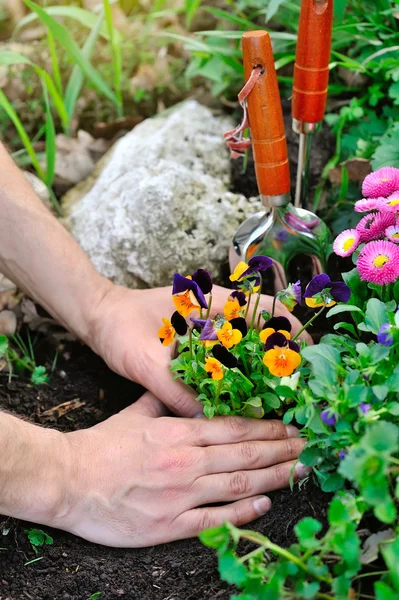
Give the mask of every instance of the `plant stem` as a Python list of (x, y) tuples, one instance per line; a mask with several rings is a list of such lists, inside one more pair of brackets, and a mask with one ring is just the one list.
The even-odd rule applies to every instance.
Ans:
[(273, 318), (274, 316), (276, 303), (277, 299), (277, 295), (275, 295), (273, 300), (272, 311), (271, 317)]
[(189, 345), (190, 357), (190, 361), (194, 360), (193, 359), (193, 352), (192, 335), (192, 330), (193, 329), (189, 328)]
[(249, 294), (247, 305), (244, 317), (246, 319), (248, 316), (250, 306), (252, 298), (252, 294)]
[(209, 296), (208, 308), (206, 314), (205, 319), (208, 319), (210, 317), (210, 313), (212, 305), (212, 303), (213, 297), (211, 292)]
[[(261, 536), (264, 540), (260, 541), (260, 538), (249, 531), (240, 532), (240, 537), (264, 546), (266, 550), (269, 550), (276, 554), (285, 558), (296, 565), (309, 575), (322, 582), (330, 584), (332, 579), (325, 577), (316, 575), (312, 573), (305, 563), (304, 563), (297, 557), (287, 550), (271, 542), (268, 538)], [(325, 600), (333, 600), (332, 596), (324, 595)]]
[(251, 332), (254, 328), (255, 320), (262, 292), (262, 279), (259, 273), (260, 279), (260, 283), (259, 292), (258, 292), (254, 308), (251, 321), (250, 330)]
[(215, 401), (214, 402), (215, 406), (218, 406), (219, 400), (220, 395), (222, 387), (223, 379), (220, 379), (217, 386), (216, 391)]
[(326, 308), (326, 305), (323, 305), (321, 309), (308, 321), (292, 339), (292, 341), (294, 341), (300, 336), (302, 332), (306, 330)]
[(238, 560), (242, 563), (243, 563), (249, 560), (253, 557), (257, 555), (261, 552), (266, 552), (267, 548), (264, 546), (260, 546), (242, 557)]
[(388, 571), (379, 571), (375, 572), (365, 573), (355, 576), (352, 581), (367, 577), (375, 576), (388, 574)]

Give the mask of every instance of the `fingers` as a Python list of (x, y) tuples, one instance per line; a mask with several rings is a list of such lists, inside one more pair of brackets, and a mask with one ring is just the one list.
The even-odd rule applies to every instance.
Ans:
[(231, 473), (221, 473), (202, 477), (196, 480), (192, 488), (198, 505), (198, 499), (200, 504), (208, 504), (218, 502), (234, 501), (280, 489), (288, 486), (292, 475), (294, 480), (306, 478), (311, 470), (293, 460), (264, 469), (258, 469), (247, 471), (242, 470)]
[(256, 496), (240, 500), (226, 506), (209, 508), (193, 509), (181, 514), (174, 522), (174, 529), (179, 532), (177, 540), (196, 536), (203, 530), (208, 528), (222, 525), (226, 520), (237, 526), (242, 526), (254, 520), (267, 513), (271, 507), (271, 502), (269, 498), (265, 496)]
[(205, 458), (204, 463), (204, 472), (208, 474), (224, 473), (242, 470), (261, 469), (289, 461), (294, 460), (298, 458), (306, 443), (304, 439), (298, 438), (288, 438), (284, 440), (270, 441), (246, 441), (241, 443), (222, 446), (211, 446), (204, 449)]
[(215, 417), (210, 420), (201, 420), (200, 418), (196, 424), (196, 437), (192, 439), (194, 445), (201, 446), (208, 446), (237, 443), (249, 440), (280, 440), (298, 436), (298, 430), (291, 425), (285, 426), (282, 421), (274, 420), (261, 420), (239, 417), (233, 417), (225, 416), (223, 417)]
[(127, 414), (132, 414), (132, 413), (153, 418), (169, 415), (169, 411), (165, 405), (157, 398), (151, 393), (147, 392), (140, 397), (135, 403), (128, 407), (123, 411)]

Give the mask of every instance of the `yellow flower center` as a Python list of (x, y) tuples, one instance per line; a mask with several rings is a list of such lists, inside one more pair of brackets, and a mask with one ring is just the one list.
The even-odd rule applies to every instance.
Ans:
[(394, 239), (399, 239), (399, 233), (394, 233), (391, 237)]
[(396, 198), (391, 200), (390, 200), (388, 204), (390, 206), (395, 206), (399, 204), (399, 197), (397, 200)]
[(386, 182), (390, 181), (390, 178), (382, 178), (381, 177), (380, 182)]
[(350, 249), (353, 245), (355, 243), (355, 239), (352, 237), (350, 238), (348, 238), (343, 244), (343, 250), (346, 251), (350, 250)]
[(376, 256), (373, 261), (374, 266), (378, 268), (382, 268), (383, 266), (389, 262), (389, 257), (386, 255), (381, 254), (381, 255)]

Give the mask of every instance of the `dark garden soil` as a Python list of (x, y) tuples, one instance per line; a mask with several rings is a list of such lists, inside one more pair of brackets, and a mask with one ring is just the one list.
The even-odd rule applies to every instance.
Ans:
[[(216, 558), (214, 552), (204, 547), (195, 539), (146, 549), (121, 550), (97, 546), (60, 531), (44, 528), (54, 539), (53, 545), (38, 549), (42, 560), (27, 566), (23, 565), (36, 557), (24, 531), (33, 525), (0, 517), (4, 530), (11, 529), (7, 535), (0, 535), (0, 557), (0, 600), (89, 600), (91, 594), (102, 591), (101, 600), (109, 600), (123, 597), (127, 599), (194, 600), (229, 599), (229, 587), (218, 579)], [(49, 385), (30, 387), (20, 379), (8, 383), (6, 378), (0, 380), (0, 408), (28, 418), (34, 422), (42, 422), (38, 416), (44, 411), (63, 402), (79, 398), (86, 405), (49, 424), (63, 431), (70, 431), (91, 426), (126, 406), (140, 395), (141, 391), (137, 386), (112, 373), (101, 360), (85, 347), (73, 342), (60, 356), (55, 373)], [(270, 494), (273, 500), (273, 511), (250, 526), (268, 535), (278, 544), (289, 545), (293, 540), (293, 528), (299, 519), (307, 515), (325, 520), (327, 497), (309, 482), (300, 492), (287, 490)]]
[[(122, 598), (140, 600), (228, 600), (231, 589), (218, 578), (217, 563), (214, 552), (202, 546), (198, 540), (189, 540), (146, 549), (120, 550), (97, 546), (57, 530), (44, 529), (55, 539), (53, 545), (38, 549), (41, 560), (24, 567), (25, 563), (37, 557), (23, 531), (32, 525), (0, 517), (6, 535), (0, 534), (0, 600), (89, 600), (92, 594), (101, 591), (101, 600)], [(69, 431), (92, 426), (138, 398), (142, 389), (112, 373), (100, 359), (80, 343), (70, 343), (60, 354), (56, 369), (49, 385), (31, 387), (18, 378), (8, 382), (6, 377), (0, 379), (0, 409), (9, 411), (39, 423), (42, 412), (66, 401), (79, 399), (85, 405), (47, 424), (63, 431)], [(250, 527), (269, 535), (274, 542), (286, 546), (294, 541), (293, 527), (302, 517), (311, 516), (325, 521), (328, 497), (309, 481), (299, 490), (272, 493), (273, 510)], [(333, 140), (325, 132), (316, 136), (313, 151), (311, 189), (319, 176), (324, 165), (332, 154)], [(240, 174), (241, 164), (234, 163), (234, 189), (249, 195), (256, 195), (255, 181), (250, 167), (245, 177)], [(290, 125), (286, 123), (293, 166), (297, 147), (296, 136), (290, 134)]]

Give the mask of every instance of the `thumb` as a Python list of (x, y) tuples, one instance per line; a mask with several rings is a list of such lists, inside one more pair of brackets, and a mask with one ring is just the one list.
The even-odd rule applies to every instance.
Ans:
[(160, 399), (174, 414), (185, 417), (194, 417), (203, 414), (202, 405), (195, 400), (197, 394), (188, 386), (177, 380), (173, 380), (171, 372), (166, 366), (165, 369), (159, 370), (156, 377), (147, 382), (146, 388)]
[(157, 398), (149, 392), (147, 392), (136, 401), (136, 402), (125, 409), (121, 412), (127, 412), (131, 415), (133, 413), (153, 418), (159, 418), (157, 417), (167, 416), (169, 412), (166, 406)]

